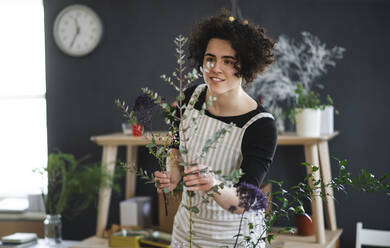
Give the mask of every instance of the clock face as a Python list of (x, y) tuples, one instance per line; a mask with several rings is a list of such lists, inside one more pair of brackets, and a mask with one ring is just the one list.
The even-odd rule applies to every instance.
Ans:
[(102, 24), (100, 19), (94, 11), (88, 7), (83, 5), (71, 5), (61, 11), (56, 18), (53, 29), (54, 39), (58, 47), (65, 53), (72, 56), (82, 56), (91, 52), (98, 44), (101, 39), (103, 30)]

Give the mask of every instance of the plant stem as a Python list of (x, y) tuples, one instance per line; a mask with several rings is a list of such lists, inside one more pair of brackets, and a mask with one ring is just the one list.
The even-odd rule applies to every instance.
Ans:
[(239, 228), (238, 233), (236, 237), (235, 243), (233, 248), (235, 248), (237, 246), (238, 238), (240, 234), (242, 223), (243, 218), (245, 211), (246, 210), (244, 210), (241, 216)]
[[(181, 127), (184, 143), (184, 147), (187, 152), (187, 145), (186, 138), (183, 125), (184, 125), (183, 120), (183, 112), (182, 108), (183, 104), (182, 99), (182, 94), (184, 94), (183, 89), (183, 67), (181, 62), (179, 65), (179, 88), (180, 96), (179, 103), (180, 123), (180, 129)], [(189, 222), (189, 238), (190, 248), (192, 248), (192, 221), (192, 196), (189, 196), (189, 213), (190, 217)], [(183, 44), (181, 40), (179, 40), (179, 49), (181, 52)], [(186, 161), (189, 161), (188, 152), (186, 154)], [(181, 54), (178, 55), (181, 56)]]
[(189, 198), (190, 212), (190, 232), (189, 230), (190, 236), (190, 248), (192, 248), (192, 234), (193, 236), (192, 227), (192, 197)]
[(257, 241), (254, 247), (256, 247), (260, 241), (260, 238), (261, 240), (263, 235), (267, 230), (267, 228), (265, 228), (263, 232), (261, 234), (257, 240)]
[(168, 216), (167, 201), (166, 197), (166, 193), (164, 192), (163, 191), (164, 203), (165, 211), (165, 215)]

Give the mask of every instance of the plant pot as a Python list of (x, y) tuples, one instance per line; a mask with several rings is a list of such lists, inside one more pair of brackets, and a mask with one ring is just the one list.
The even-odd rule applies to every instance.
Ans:
[(132, 132), (133, 136), (142, 136), (144, 128), (143, 129), (143, 125), (137, 124), (139, 125), (132, 125)]
[(46, 217), (44, 221), (44, 238), (46, 243), (51, 247), (61, 243), (62, 241), (62, 226), (61, 215), (55, 215), (48, 214)]
[(316, 137), (320, 136), (321, 114), (321, 110), (319, 109), (305, 108), (307, 109), (296, 109), (297, 112), (295, 116), (296, 124), (296, 131), (298, 136), (309, 137)]
[[(314, 235), (314, 227), (313, 223), (307, 216), (303, 215), (296, 215), (296, 224), (298, 235), (305, 236), (309, 236)], [(311, 218), (312, 218), (311, 214), (310, 217)]]
[(334, 107), (332, 106), (326, 106), (324, 110), (321, 110), (321, 128), (320, 133), (323, 134), (330, 134), (334, 132)]

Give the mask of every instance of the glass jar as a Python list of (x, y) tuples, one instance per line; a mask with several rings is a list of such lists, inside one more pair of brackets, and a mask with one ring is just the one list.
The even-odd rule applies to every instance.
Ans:
[(48, 245), (53, 245), (58, 244), (62, 242), (62, 227), (61, 216), (60, 214), (56, 215), (49, 215), (51, 214), (47, 215), (44, 221), (44, 236), (45, 240)]

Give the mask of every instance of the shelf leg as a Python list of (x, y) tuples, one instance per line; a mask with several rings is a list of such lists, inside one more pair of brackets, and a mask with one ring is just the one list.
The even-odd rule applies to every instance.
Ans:
[[(320, 165), (322, 179), (325, 185), (331, 182), (331, 167), (330, 163), (328, 143), (327, 141), (323, 141), (318, 144), (320, 161), (321, 163), (321, 167)], [(333, 196), (333, 189), (330, 187), (326, 187), (324, 190), (325, 196), (326, 194), (325, 212), (327, 224), (331, 231), (337, 231), (336, 217), (334, 201)]]
[[(99, 193), (98, 211), (96, 236), (102, 238), (105, 229), (107, 224), (108, 215), (111, 195), (111, 187), (101, 187)], [(110, 175), (114, 175), (116, 157), (117, 155), (117, 146), (113, 145), (106, 145), (103, 147), (102, 164), (102, 170), (104, 170)]]
[[(126, 174), (125, 196), (125, 200), (135, 196), (136, 186), (136, 174), (133, 172), (129, 172), (129, 170)], [(127, 148), (127, 165), (133, 167), (134, 165), (135, 169), (138, 169), (137, 164), (137, 160), (138, 146), (134, 145), (128, 145)]]
[[(314, 226), (315, 230), (316, 242), (320, 244), (325, 244), (325, 232), (323, 212), (323, 207), (322, 200), (320, 196), (320, 190), (317, 190), (312, 197), (311, 201), (313, 221)], [(312, 165), (319, 166), (319, 159), (317, 145), (315, 144), (309, 144), (305, 146), (305, 154), (306, 162)], [(321, 176), (320, 174), (320, 170), (314, 171), (313, 172), (311, 166), (306, 166), (307, 174), (312, 173), (314, 180), (319, 180)], [(309, 183), (311, 187), (313, 187), (313, 183), (310, 179)]]

